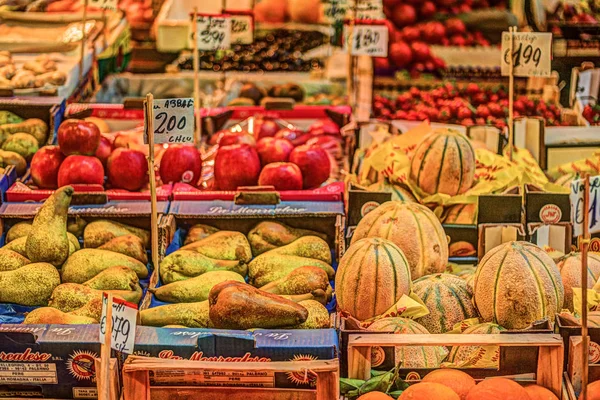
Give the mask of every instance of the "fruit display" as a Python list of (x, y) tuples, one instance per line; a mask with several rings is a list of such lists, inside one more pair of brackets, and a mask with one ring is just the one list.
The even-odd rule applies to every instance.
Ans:
[(331, 298), (332, 290), (330, 283), (335, 273), (333, 267), (330, 247), (319, 232), (297, 229), (275, 221), (262, 221), (246, 235), (236, 231), (219, 230), (203, 224), (195, 225), (189, 229), (183, 246), (166, 256), (160, 264), (159, 284), (150, 290), (153, 296), (151, 307), (140, 313), (142, 325), (155, 326), (178, 325), (197, 328), (242, 329), (262, 328), (267, 329), (321, 329), (330, 327), (329, 312), (325, 306)]
[[(409, 90), (398, 95), (394, 98), (380, 95), (374, 96), (373, 109), (373, 115), (377, 118), (391, 120), (425, 121), (460, 124), (464, 126), (483, 125), (492, 125), (501, 129), (507, 126), (508, 110), (509, 103), (506, 89), (502, 85), (496, 88), (482, 87), (475, 83), (459, 86), (452, 83), (446, 83), (442, 86), (429, 90), (422, 90), (414, 86)], [(543, 118), (547, 126), (564, 126), (569, 124), (561, 120), (561, 110), (558, 105), (525, 96), (519, 96), (515, 98), (513, 114), (515, 118), (523, 116), (534, 116)]]
[(101, 219), (88, 223), (81, 234), (81, 225), (68, 222), (68, 210), (74, 191), (71, 186), (63, 186), (54, 192), (39, 209), (32, 221), (28, 220), (17, 223), (8, 228), (4, 245), (0, 250), (0, 293), (0, 302), (29, 307), (25, 309), (24, 324), (98, 324), (102, 305), (101, 297), (104, 290), (133, 303), (140, 303), (143, 293), (140, 280), (145, 287), (148, 274), (146, 247), (149, 243), (149, 231), (110, 220)]
[(0, 88), (7, 89), (19, 89), (38, 88), (52, 86), (61, 86), (65, 84), (67, 79), (67, 74), (63, 71), (58, 70), (57, 63), (47, 55), (41, 55), (30, 61), (26, 62), (22, 65), (18, 65), (13, 59), (11, 53), (3, 50), (0, 54)]
[[(559, 260), (557, 266), (560, 271), (561, 276), (564, 289), (564, 303), (563, 308), (573, 311), (573, 288), (577, 288), (581, 287), (581, 277), (582, 257), (581, 253), (576, 252), (567, 255)], [(592, 289), (600, 277), (600, 255), (592, 253), (587, 256), (588, 280), (588, 288)]]
[(293, 22), (305, 24), (315, 24), (325, 22), (322, 2), (318, 0), (301, 1), (297, 0), (259, 0), (254, 6), (254, 13), (257, 23), (268, 23), (272, 24), (288, 22)]
[(310, 89), (294, 83), (276, 84), (268, 87), (252, 82), (246, 82), (236, 91), (229, 91), (236, 97), (228, 101), (227, 106), (243, 105), (242, 106), (262, 105), (266, 102), (281, 98), (291, 99), (298, 104), (327, 106), (328, 105), (336, 106), (347, 104), (346, 97), (331, 93), (323, 93), (330, 88), (318, 88), (318, 93), (310, 95), (306, 92)]
[(595, 105), (597, 104), (592, 105), (588, 104), (584, 108), (582, 112), (582, 115), (585, 120), (591, 125), (600, 125), (600, 105)]

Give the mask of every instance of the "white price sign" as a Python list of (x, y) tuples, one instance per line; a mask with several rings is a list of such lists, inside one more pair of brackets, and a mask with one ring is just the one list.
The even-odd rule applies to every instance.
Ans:
[[(113, 297), (112, 310), (112, 321), (111, 344), (112, 349), (128, 354), (132, 354), (134, 349), (135, 335), (137, 319), (137, 306), (124, 300)], [(100, 322), (100, 341), (104, 344), (106, 331), (106, 316), (108, 304), (108, 294), (103, 292), (102, 314)]]
[(231, 44), (231, 18), (228, 16), (198, 16), (197, 23), (197, 32), (196, 45), (199, 50), (209, 51), (229, 49)]
[(349, 37), (349, 27), (345, 26), (344, 38), (345, 36), (346, 50), (349, 46), (352, 55), (365, 55), (373, 57), (387, 57), (388, 53), (388, 48), (389, 34), (388, 27), (384, 25), (354, 25), (352, 32), (352, 37)]
[(386, 19), (385, 15), (383, 11), (383, 5), (381, 0), (373, 0), (363, 1), (359, 0), (356, 4), (356, 20), (375, 20)]
[[(154, 114), (154, 144), (171, 143), (193, 143), (194, 139), (194, 102), (192, 98), (183, 98), (179, 99), (162, 99), (154, 100), (153, 108)], [(147, 137), (144, 137), (145, 144), (148, 143)]]
[[(539, 77), (550, 76), (551, 72), (551, 63), (552, 33), (545, 33), (517, 32), (512, 34), (514, 38), (512, 60), (513, 58), (513, 75), (523, 77)], [(502, 53), (501, 70), (503, 76), (508, 76), (510, 73), (510, 50), (511, 32), (503, 32), (501, 52)]]
[[(574, 180), (571, 184), (570, 203), (571, 201), (571, 219), (574, 229), (573, 236), (579, 236), (583, 234), (583, 218), (585, 210), (583, 208), (583, 204), (584, 182), (582, 178), (578, 180)], [(589, 177), (590, 187), (588, 217), (590, 234), (600, 232), (600, 208), (598, 208), (600, 189), (600, 176)]]
[(254, 28), (253, 23), (253, 19), (252, 15), (231, 15), (231, 44), (249, 44), (253, 43), (253, 34)]
[[(96, 8), (109, 9), (116, 10), (118, 7), (118, 0), (88, 0), (88, 6), (91, 7)], [(82, 3), (85, 4), (85, 0), (82, 0)]]

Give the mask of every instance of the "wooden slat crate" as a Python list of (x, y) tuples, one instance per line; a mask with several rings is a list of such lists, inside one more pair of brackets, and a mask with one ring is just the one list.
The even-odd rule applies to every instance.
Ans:
[[(581, 390), (582, 371), (581, 368), (582, 363), (581, 359), (582, 355), (582, 346), (583, 342), (581, 336), (571, 336), (569, 339), (569, 357), (567, 366), (567, 370), (564, 374), (565, 378), (565, 387), (568, 395), (567, 400), (577, 400), (577, 395)], [(588, 375), (588, 381), (589, 383), (600, 380), (600, 364), (589, 364)], [(588, 390), (588, 396), (591, 394)]]
[[(392, 347), (405, 346), (483, 346), (490, 345), (502, 347), (538, 347), (537, 371), (535, 373), (535, 383), (549, 389), (559, 398), (563, 398), (563, 360), (564, 354), (562, 338), (555, 334), (533, 334), (495, 335), (473, 334), (466, 335), (448, 334), (429, 335), (425, 334), (413, 335), (392, 334), (388, 335), (366, 334), (354, 334), (349, 337), (348, 349), (349, 377), (359, 379), (369, 379), (371, 368), (371, 348), (377, 346), (388, 346)], [(468, 369), (463, 370), (468, 373)]]
[[(177, 360), (171, 360), (134, 356), (130, 356), (123, 365), (123, 400), (170, 400), (174, 399), (187, 400), (206, 398), (214, 400), (330, 400), (339, 397), (339, 360), (324, 360), (293, 362), (220, 362)], [(230, 372), (284, 372), (304, 374), (310, 373), (316, 375), (316, 390), (304, 390), (273, 388), (227, 387), (163, 386), (150, 386), (150, 371), (177, 371), (196, 372), (204, 370)]]

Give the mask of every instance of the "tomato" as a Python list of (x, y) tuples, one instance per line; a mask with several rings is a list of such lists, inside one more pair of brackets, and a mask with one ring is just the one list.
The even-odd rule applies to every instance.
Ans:
[(477, 107), (476, 114), (479, 117), (484, 118), (488, 118), (490, 115), (490, 111), (487, 106), (486, 106), (482, 104)]
[(470, 109), (467, 107), (461, 107), (460, 109), (459, 107), (457, 114), (457, 118), (462, 120), (463, 119), (469, 119), (472, 117), (472, 113)]

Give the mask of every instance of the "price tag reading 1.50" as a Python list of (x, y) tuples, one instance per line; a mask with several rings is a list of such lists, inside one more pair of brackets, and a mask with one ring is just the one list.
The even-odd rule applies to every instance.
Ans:
[[(345, 42), (350, 45), (350, 50), (352, 55), (366, 55), (374, 57), (387, 57), (388, 53), (388, 44), (389, 32), (387, 26), (381, 25), (355, 25), (353, 29), (351, 39), (346, 32), (345, 36), (349, 39)], [(345, 27), (347, 32), (349, 27)]]
[(197, 23), (197, 36), (196, 45), (199, 50), (211, 51), (218, 50), (229, 49), (231, 45), (231, 18), (228, 16), (198, 16)]
[[(513, 51), (512, 55), (513, 71), (513, 76), (530, 77), (535, 77), (550, 76), (551, 70), (551, 49), (552, 33), (524, 33), (514, 33)], [(510, 74), (510, 46), (511, 34), (508, 32), (503, 32), (502, 41), (502, 75), (506, 76)]]
[[(112, 321), (111, 344), (112, 349), (128, 354), (132, 354), (134, 348), (136, 324), (137, 320), (137, 307), (133, 304), (127, 302), (121, 299), (113, 298), (112, 309)], [(106, 331), (106, 318), (108, 303), (108, 295), (103, 293), (102, 313), (100, 323), (100, 340), (104, 344)]]
[(153, 105), (154, 115), (154, 141), (156, 144), (169, 143), (193, 143), (194, 139), (194, 103), (192, 98), (183, 98), (181, 99), (167, 99), (155, 100)]

